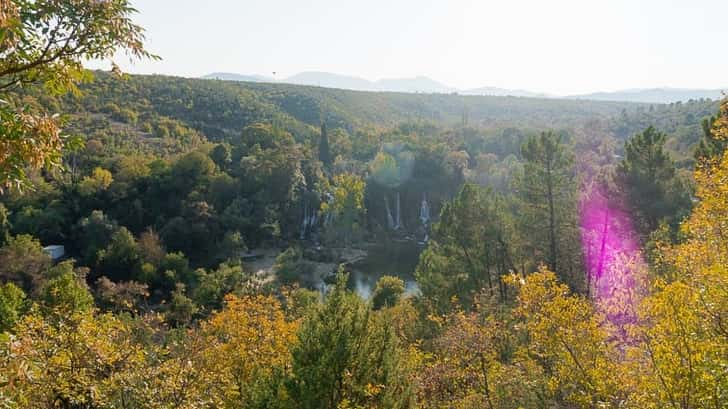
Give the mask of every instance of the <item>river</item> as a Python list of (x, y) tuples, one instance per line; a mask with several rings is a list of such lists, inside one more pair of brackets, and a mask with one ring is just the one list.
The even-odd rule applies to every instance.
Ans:
[(419, 290), (414, 276), (414, 272), (418, 263), (420, 253), (424, 248), (415, 241), (391, 241), (373, 245), (367, 248), (367, 256), (352, 265), (349, 283), (350, 288), (366, 299), (370, 297), (375, 287), (377, 280), (384, 275), (389, 275), (401, 278), (405, 283), (405, 294), (417, 294)]

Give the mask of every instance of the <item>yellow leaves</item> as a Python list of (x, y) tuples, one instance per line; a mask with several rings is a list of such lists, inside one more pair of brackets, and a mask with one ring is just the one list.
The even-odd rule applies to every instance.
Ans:
[(517, 282), (519, 287), (518, 304), (514, 311), (522, 322), (529, 338), (529, 343), (525, 346), (526, 356), (536, 357), (537, 362), (546, 363), (548, 376), (546, 384), (551, 392), (557, 395), (562, 393), (565, 399), (582, 407), (592, 407), (600, 402), (608, 402), (613, 400), (619, 389), (617, 362), (613, 360), (617, 355), (614, 346), (608, 340), (607, 326), (595, 311), (588, 300), (579, 296), (571, 295), (567, 286), (558, 282), (555, 274), (542, 267), (538, 272), (529, 275), (522, 280), (513, 277), (508, 280), (512, 283)]
[(332, 210), (338, 213), (342, 213), (347, 210), (358, 211), (364, 211), (363, 203), (365, 183), (362, 178), (353, 174), (345, 173), (337, 175), (333, 178), (333, 182), (334, 188), (333, 192), (334, 198)]
[(700, 301), (701, 295), (685, 283), (678, 281), (668, 284), (663, 284), (658, 292), (646, 299), (642, 306), (641, 317), (645, 325), (635, 328), (634, 332), (640, 344), (628, 351), (630, 375), (627, 379), (635, 379), (634, 394), (630, 397), (637, 407), (660, 407), (659, 402), (674, 407), (718, 407), (721, 398), (714, 393), (726, 387), (724, 363), (728, 357), (728, 344), (725, 337), (712, 332), (709, 318), (706, 322), (705, 310)]
[(225, 308), (201, 324), (199, 333), (205, 348), (196, 367), (206, 374), (204, 381), (210, 394), (217, 394), (220, 401), (233, 401), (246, 397), (246, 393), (250, 393), (249, 386), (272, 375), (274, 370), (288, 366), (291, 360), (289, 347), (294, 341), (298, 323), (287, 321), (280, 304), (275, 298), (263, 295), (239, 297), (229, 294), (225, 299)]
[(92, 195), (102, 190), (106, 190), (113, 182), (113, 177), (110, 171), (96, 166), (90, 176), (84, 177), (78, 187), (79, 192), (83, 195), (88, 196)]
[(131, 337), (128, 328), (117, 318), (109, 314), (96, 315), (92, 312), (82, 312), (56, 322), (44, 319), (35, 313), (28, 315), (16, 328), (16, 336), (5, 347), (8, 353), (0, 357), (0, 370), (8, 376), (9, 385), (1, 393), (23, 407), (32, 408), (50, 407), (61, 398), (72, 404), (102, 405), (105, 401), (105, 397), (114, 383), (115, 374), (127, 368), (142, 364), (143, 356), (141, 349), (130, 342)]
[(720, 109), (719, 117), (715, 121), (712, 132), (716, 139), (728, 141), (728, 97), (722, 101)]
[[(728, 360), (728, 334), (723, 323), (728, 320), (728, 205), (728, 153), (717, 161), (696, 170), (697, 194), (699, 200), (690, 217), (681, 227), (686, 239), (678, 244), (661, 248), (663, 262), (676, 271), (674, 282), (656, 282), (656, 292), (643, 302), (639, 311), (641, 325), (633, 329), (635, 338), (641, 342), (628, 351), (630, 375), (627, 379), (634, 380), (634, 394), (630, 397), (633, 407), (680, 407), (697, 408), (720, 407), (726, 400), (725, 392), (728, 388), (725, 364)], [(725, 121), (728, 106), (725, 100), (720, 111)]]

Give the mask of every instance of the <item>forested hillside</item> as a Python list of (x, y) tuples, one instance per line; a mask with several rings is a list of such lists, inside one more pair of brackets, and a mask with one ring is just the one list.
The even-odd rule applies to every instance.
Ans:
[(658, 105), (500, 97), (356, 92), (305, 86), (129, 75), (86, 71), (80, 62), (125, 51), (137, 58), (156, 58), (143, 48), (143, 30), (132, 22), (133, 11), (126, 0), (65, 2), (0, 0), (0, 35), (0, 121), (0, 407), (49, 409), (206, 408), (586, 408), (718, 409), (728, 401), (728, 235), (728, 100)]
[(191, 79), (160, 76), (127, 76), (121, 82), (111, 74), (96, 71), (94, 81), (79, 86), (82, 97), (69, 94), (54, 97), (37, 88), (24, 92), (23, 103), (42, 106), (53, 112), (62, 112), (70, 116), (69, 132), (92, 136), (97, 128), (109, 136), (118, 135), (110, 143), (129, 146), (144, 145), (157, 152), (180, 152), (205, 140), (216, 142), (234, 138), (243, 127), (256, 123), (271, 123), (292, 133), (299, 143), (314, 139), (323, 120), (331, 130), (339, 128), (351, 134), (359, 132), (380, 133), (403, 125), (414, 126), (431, 134), (458, 127), (474, 128), (482, 132), (506, 129), (539, 130), (554, 128), (564, 130), (586, 129), (594, 140), (608, 135), (623, 140), (652, 124), (668, 134), (668, 149), (680, 156), (689, 156), (703, 134), (702, 121), (717, 111), (717, 101), (704, 100), (662, 105), (508, 97), (472, 96), (351, 91), (298, 85)]

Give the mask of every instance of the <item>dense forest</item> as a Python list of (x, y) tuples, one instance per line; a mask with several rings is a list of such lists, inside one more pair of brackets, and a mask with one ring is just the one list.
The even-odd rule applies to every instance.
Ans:
[[(157, 58), (143, 49), (143, 30), (131, 21), (133, 11), (125, 0), (61, 2), (0, 0), (0, 93), (0, 408), (724, 408), (728, 399), (728, 101), (695, 100), (667, 105), (548, 99), (349, 91), (305, 86), (134, 75), (84, 70), (81, 59), (107, 57), (122, 49), (136, 58)], [(375, 252), (403, 246), (415, 254), (411, 271), (399, 264), (401, 255)], [(377, 269), (376, 282), (366, 294), (352, 281)]]

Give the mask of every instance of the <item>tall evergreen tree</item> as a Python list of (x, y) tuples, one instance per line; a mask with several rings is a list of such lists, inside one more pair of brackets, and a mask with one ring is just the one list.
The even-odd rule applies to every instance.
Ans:
[(669, 154), (664, 150), (665, 134), (650, 126), (641, 133), (637, 134), (625, 143), (624, 157), (617, 168), (617, 182), (623, 196), (625, 204), (635, 219), (639, 231), (645, 237), (651, 232), (658, 228), (661, 221), (666, 221), (675, 226), (685, 212), (689, 209), (690, 201), (686, 191), (677, 177), (675, 165)]
[(575, 274), (575, 265), (566, 259), (567, 248), (576, 239), (575, 204), (575, 179), (573, 154), (566, 149), (561, 137), (551, 130), (531, 137), (523, 144), (521, 151), (524, 161), (524, 171), (519, 184), (520, 195), (524, 206), (521, 219), (524, 237), (530, 239), (530, 247), (536, 257), (544, 257), (550, 270), (557, 272), (564, 280), (573, 285), (578, 284), (568, 277)]
[(472, 184), (465, 184), (455, 198), (444, 206), (440, 215), (440, 221), (433, 226), (432, 237), (427, 248), (422, 254), (415, 274), (422, 294), (429, 308), (440, 313), (448, 311), (453, 305), (452, 298), (456, 296), (462, 307), (468, 309), (472, 307), (478, 293), (485, 288), (492, 294), (498, 292), (502, 299), (506, 296), (501, 277), (516, 268), (512, 260), (512, 238), (510, 224), (503, 207), (503, 200), (489, 189)]
[(322, 121), (321, 126), (321, 133), (319, 145), (319, 159), (323, 164), (325, 168), (330, 171), (332, 165), (332, 161), (329, 143), (328, 135), (325, 121)]

